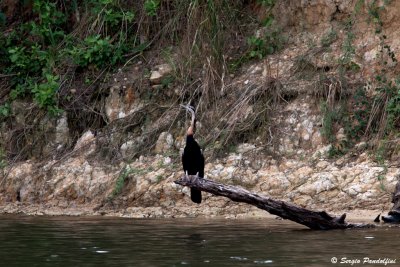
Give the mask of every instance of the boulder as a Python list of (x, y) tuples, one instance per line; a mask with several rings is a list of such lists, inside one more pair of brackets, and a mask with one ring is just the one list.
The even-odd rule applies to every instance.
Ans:
[(164, 78), (165, 78), (172, 73), (173, 69), (172, 68), (169, 64), (163, 64), (155, 66), (151, 73), (150, 78), (150, 80), (151, 84), (156, 85), (161, 83)]
[(74, 150), (77, 150), (82, 149), (86, 150), (90, 148), (94, 145), (95, 137), (95, 135), (89, 130), (88, 130), (78, 139), (74, 148)]
[(162, 132), (159, 137), (156, 143), (155, 149), (155, 153), (160, 154), (166, 153), (168, 151), (173, 148), (174, 144), (174, 140), (172, 134), (171, 134), (167, 132)]

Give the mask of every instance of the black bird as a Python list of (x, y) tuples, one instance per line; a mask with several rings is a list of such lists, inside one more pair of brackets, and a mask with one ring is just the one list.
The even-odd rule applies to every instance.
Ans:
[[(194, 134), (196, 129), (195, 125), (196, 123), (195, 115), (194, 111), (192, 107), (182, 105), (185, 109), (191, 113), (191, 123), (187, 131), (186, 141), (186, 145), (182, 157), (182, 161), (184, 172), (188, 175), (197, 175), (201, 178), (205, 177), (204, 176), (204, 157), (200, 147), (194, 138)], [(191, 188), (191, 200), (199, 205), (201, 203), (202, 199), (201, 191), (193, 188)]]

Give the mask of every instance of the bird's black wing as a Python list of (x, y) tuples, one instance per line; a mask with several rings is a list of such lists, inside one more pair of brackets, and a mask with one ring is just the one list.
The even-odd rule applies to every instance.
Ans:
[[(182, 161), (184, 172), (190, 175), (194, 175), (198, 174), (200, 177), (204, 177), (204, 158), (201, 151), (200, 147), (191, 134), (187, 136), (186, 145), (182, 157)], [(191, 188), (191, 200), (196, 203), (201, 203), (202, 199), (201, 191), (193, 188)]]
[(191, 134), (187, 136), (186, 144), (182, 157), (182, 162), (183, 168), (185, 172), (187, 171), (189, 175), (194, 175), (198, 173), (200, 177), (204, 177), (204, 158), (201, 151), (200, 147)]

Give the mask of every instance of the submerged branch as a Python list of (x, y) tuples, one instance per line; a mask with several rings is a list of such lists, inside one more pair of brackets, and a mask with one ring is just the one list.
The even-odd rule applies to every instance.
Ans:
[(236, 202), (243, 202), (257, 207), (270, 213), (306, 226), (311, 229), (320, 230), (336, 229), (357, 228), (365, 228), (374, 227), (374, 225), (368, 224), (354, 224), (345, 222), (346, 213), (338, 217), (334, 217), (323, 211), (314, 211), (299, 207), (293, 204), (253, 193), (242, 188), (229, 185), (226, 185), (192, 175), (186, 175), (174, 182), (177, 184), (193, 188), (213, 194), (213, 195), (226, 197)]

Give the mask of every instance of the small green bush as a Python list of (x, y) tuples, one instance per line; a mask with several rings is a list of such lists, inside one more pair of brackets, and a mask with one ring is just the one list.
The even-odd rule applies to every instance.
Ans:
[(327, 139), (329, 143), (334, 143), (336, 142), (336, 138), (334, 128), (335, 123), (339, 121), (342, 116), (341, 111), (340, 109), (330, 107), (325, 101), (321, 105), (321, 111), (323, 116), (321, 134)]
[[(32, 8), (34, 19), (16, 26), (9, 34), (0, 37), (0, 63), (4, 68), (3, 74), (10, 74), (11, 91), (8, 98), (12, 101), (18, 98), (27, 97), (32, 98), (39, 107), (47, 110), (52, 114), (59, 114), (60, 110), (58, 106), (57, 93), (63, 79), (70, 79), (68, 75), (63, 75), (67, 68), (59, 68), (59, 64), (69, 64), (71, 58), (76, 65), (83, 69), (95, 67), (96, 69), (105, 68), (121, 61), (123, 54), (129, 51), (135, 51), (136, 37), (131, 35), (130, 28), (126, 25), (134, 19), (134, 13), (122, 7), (119, 1), (109, 0), (89, 0), (84, 3), (88, 20), (94, 28), (89, 30), (89, 35), (83, 38), (80, 34), (66, 32), (68, 19), (77, 6), (75, 0), (69, 8), (60, 6), (58, 2), (50, 1), (33, 0)], [(4, 111), (2, 116), (9, 113)], [(95, 30), (96, 34), (90, 34)]]
[(30, 33), (35, 36), (42, 40), (42, 44), (50, 44), (55, 45), (66, 36), (62, 29), (62, 25), (66, 23), (66, 17), (64, 13), (60, 12), (57, 8), (56, 4), (48, 1), (34, 0), (33, 3), (33, 10), (39, 17), (39, 23), (33, 22), (27, 23), (30, 27)]
[(400, 79), (398, 78), (394, 81), (387, 79), (384, 74), (376, 76), (376, 79), (379, 85), (377, 89), (378, 94), (375, 97), (375, 101), (379, 101), (381, 99), (387, 99), (387, 104), (385, 107), (385, 111), (387, 114), (387, 120), (385, 132), (387, 134), (394, 131), (400, 127)]
[(283, 40), (282, 36), (277, 29), (272, 28), (267, 30), (262, 37), (258, 37), (254, 36), (249, 37), (247, 41), (249, 47), (247, 56), (251, 59), (256, 58), (261, 59), (268, 55), (273, 54), (278, 51), (283, 47)]
[[(346, 127), (345, 126), (346, 134), (350, 140), (354, 140), (358, 141), (361, 137), (365, 135), (371, 111), (371, 100), (366, 94), (366, 90), (362, 87), (357, 89), (352, 97), (352, 104), (351, 111), (347, 115), (345, 119)], [(352, 116), (350, 119), (350, 115)]]
[(11, 108), (9, 103), (4, 103), (6, 104), (0, 105), (0, 121), (4, 118), (8, 117), (11, 113)]
[(103, 38), (99, 35), (87, 37), (80, 46), (73, 47), (70, 51), (75, 63), (76, 64), (81, 67), (86, 67), (92, 64), (98, 67), (109, 65), (113, 65), (119, 61), (122, 57), (122, 50), (116, 46), (112, 44), (109, 37)]
[(111, 200), (121, 193), (129, 176), (134, 174), (140, 176), (145, 174), (145, 171), (142, 169), (131, 168), (131, 167), (127, 165), (128, 166), (123, 167), (116, 181), (115, 186), (113, 191), (109, 197), (109, 200)]
[(146, 0), (144, 3), (144, 8), (146, 12), (147, 15), (152, 17), (157, 15), (157, 12), (159, 8), (160, 2), (159, 0)]
[(33, 96), (34, 94), (34, 99), (40, 108), (47, 108), (47, 109), (51, 115), (56, 115), (62, 112), (58, 107), (57, 109), (57, 104), (56, 95), (60, 85), (58, 81), (60, 76), (45, 73), (46, 80), (39, 83), (34, 84), (32, 90)]

